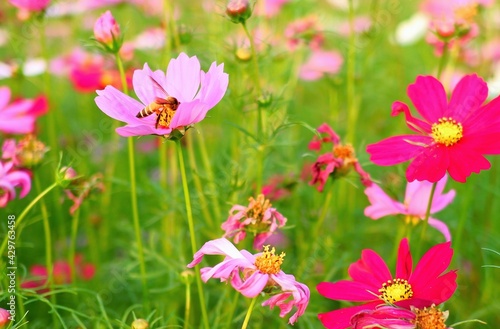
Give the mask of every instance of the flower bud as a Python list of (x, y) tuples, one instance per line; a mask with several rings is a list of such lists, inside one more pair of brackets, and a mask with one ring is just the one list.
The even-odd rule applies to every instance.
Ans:
[(112, 49), (118, 50), (119, 47), (114, 47), (119, 39), (120, 35), (120, 30), (119, 26), (109, 10), (102, 15), (98, 18), (94, 26), (94, 36), (96, 40), (107, 46), (112, 47)]
[(149, 328), (149, 323), (144, 319), (138, 319), (134, 320), (131, 326), (132, 329), (145, 329)]
[(7, 326), (10, 320), (9, 319), (10, 315), (11, 316), (9, 311), (5, 310), (7, 309), (0, 308), (0, 328), (8, 327)]
[(181, 282), (182, 282), (187, 285), (190, 285), (194, 280), (195, 275), (194, 271), (190, 270), (186, 270), (182, 272), (181, 272), (180, 276), (181, 278)]
[(60, 168), (56, 176), (57, 184), (64, 188), (68, 187), (71, 183), (72, 182), (80, 178), (82, 176), (79, 176), (73, 168), (64, 166), (65, 167)]
[(238, 48), (235, 53), (236, 58), (241, 61), (244, 62), (245, 62), (249, 61), (252, 57), (251, 51), (247, 48)]
[(250, 17), (252, 13), (252, 9), (250, 4), (248, 0), (230, 0), (226, 7), (226, 13), (233, 23), (243, 23)]

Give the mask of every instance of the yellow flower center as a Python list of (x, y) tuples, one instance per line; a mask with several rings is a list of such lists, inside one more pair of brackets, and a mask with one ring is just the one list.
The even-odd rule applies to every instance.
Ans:
[(261, 273), (268, 274), (276, 274), (280, 272), (285, 254), (283, 251), (280, 255), (275, 255), (275, 250), (274, 246), (269, 252), (269, 245), (266, 245), (262, 254), (256, 257), (255, 265)]
[(355, 153), (353, 148), (351, 145), (347, 144), (348, 145), (335, 145), (333, 149), (333, 153), (335, 157), (343, 160), (355, 158)]
[(378, 290), (381, 294), (379, 297), (387, 303), (393, 304), (398, 301), (406, 300), (412, 297), (413, 293), (412, 288), (408, 281), (403, 279), (396, 279), (390, 280), (383, 284), (381, 289)]
[(256, 201), (253, 197), (249, 198), (250, 203), (248, 208), (246, 212), (247, 217), (254, 218), (258, 220), (262, 220), (264, 216), (264, 214), (271, 206), (270, 200), (265, 198), (264, 194), (259, 194)]
[(433, 130), (431, 135), (436, 143), (442, 144), (446, 146), (451, 146), (457, 143), (463, 136), (463, 129), (462, 125), (451, 118), (440, 118), (438, 122), (433, 124), (431, 128)]
[(422, 220), (419, 217), (410, 215), (406, 215), (405, 218), (405, 223), (408, 224), (416, 225)]
[(436, 305), (432, 305), (432, 306), (428, 308), (418, 309), (414, 309), (416, 316), (414, 323), (416, 329), (447, 329), (445, 322), (448, 316), (448, 311), (443, 312), (434, 306)]

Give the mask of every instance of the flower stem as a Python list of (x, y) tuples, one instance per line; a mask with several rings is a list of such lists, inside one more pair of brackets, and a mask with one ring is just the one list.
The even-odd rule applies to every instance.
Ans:
[(116, 53), (115, 60), (116, 58), (116, 63), (119, 71), (122, 85), (123, 92), (128, 95), (129, 94), (127, 81), (126, 78), (125, 72), (124, 70), (122, 61), (119, 55), (117, 54)]
[[(197, 246), (191, 205), (188, 185), (183, 153), (182, 148), (180, 141), (176, 142), (180, 170), (183, 188), (186, 210), (189, 228), (192, 251), (193, 255), (197, 250)], [(205, 301), (201, 279), (200, 273), (200, 269), (199, 265), (195, 265), (195, 270), (197, 274), (196, 279), (198, 291), (200, 302), (200, 306), (202, 313), (202, 317), (205, 328), (208, 329), (210, 328), (208, 321), (208, 318)]]
[(141, 236), (141, 230), (139, 220), (137, 200), (136, 181), (135, 165), (134, 154), (134, 143), (132, 137), (128, 137), (128, 144), (129, 165), (130, 173), (131, 195), (132, 214), (134, 229), (138, 252), (138, 258), (139, 260), (141, 277), (144, 302), (146, 306), (146, 313), (149, 313), (149, 295), (147, 285), (146, 275), (146, 271), (142, 241)]
[[(55, 182), (38, 195), (23, 211), (17, 219), (16, 222), (16, 227), (18, 227), (27, 214), (33, 207), (37, 202), (41, 200), (44, 196), (57, 186), (57, 183)], [(7, 244), (8, 238), (8, 236), (6, 236), (0, 248), (0, 255), (2, 255), (3, 254)]]
[(355, 128), (358, 116), (358, 110), (355, 101), (355, 81), (356, 43), (356, 35), (354, 32), (354, 13), (353, 0), (348, 0), (349, 10), (349, 17), (350, 33), (348, 46), (347, 63), (347, 116), (348, 124), (346, 138), (350, 143), (354, 143), (356, 128)]
[(79, 222), (80, 214), (80, 209), (77, 209), (74, 214), (72, 219), (71, 232), (71, 237), (69, 249), (68, 259), (68, 263), (70, 267), (71, 282), (75, 282), (76, 277), (75, 264), (75, 256), (76, 242)]
[(246, 22), (242, 22), (242, 25), (245, 33), (249, 40), (251, 51), (253, 70), (253, 77), (258, 97), (259, 96), (260, 98), (262, 91), (260, 81), (260, 77), (258, 63), (254, 40), (253, 37), (249, 31), (247, 27)]
[(449, 48), (449, 43), (447, 42), (444, 43), (443, 52), (441, 58), (439, 62), (437, 75), (437, 79), (439, 80), (441, 76), (448, 61), (450, 53)]
[(242, 326), (241, 329), (246, 329), (248, 325), (250, 317), (252, 313), (254, 307), (256, 303), (258, 296), (257, 296), (253, 298), (250, 305), (248, 309)]
[(187, 329), (189, 326), (189, 321), (191, 305), (191, 282), (186, 282), (186, 286), (185, 297), (186, 300), (185, 305), (185, 310), (184, 325), (184, 329)]
[(430, 215), (430, 213), (432, 205), (436, 187), (438, 182), (434, 182), (432, 186), (426, 211), (424, 219), (423, 227), (421, 232), (420, 243), (419, 247), (422, 247), (423, 241), (424, 241), (427, 228)]

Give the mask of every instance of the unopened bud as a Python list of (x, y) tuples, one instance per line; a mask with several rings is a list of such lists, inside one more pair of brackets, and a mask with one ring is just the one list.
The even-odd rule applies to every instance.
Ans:
[(7, 327), (7, 326), (10, 321), (9, 319), (11, 315), (10, 312), (5, 309), (1, 308), (0, 309), (0, 328), (2, 328)]
[(80, 178), (82, 176), (79, 176), (73, 168), (64, 166), (65, 167), (60, 168), (56, 176), (57, 184), (64, 188), (68, 187), (71, 183), (72, 182)]
[(132, 329), (145, 329), (149, 328), (149, 323), (144, 319), (138, 319), (134, 320), (131, 326)]
[(252, 54), (250, 50), (247, 48), (238, 48), (235, 53), (236, 58), (241, 61), (245, 62), (250, 60), (252, 58)]
[(250, 17), (252, 13), (252, 9), (250, 4), (248, 0), (230, 0), (226, 7), (226, 13), (233, 23), (243, 23)]
[(94, 28), (94, 36), (96, 40), (108, 47), (114, 51), (118, 51), (121, 45), (120, 38), (120, 30), (119, 26), (109, 10), (99, 17), (95, 23)]

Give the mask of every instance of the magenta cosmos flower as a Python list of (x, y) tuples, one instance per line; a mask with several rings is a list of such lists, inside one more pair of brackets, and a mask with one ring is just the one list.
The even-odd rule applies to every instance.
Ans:
[(41, 96), (33, 100), (29, 99), (19, 99), (9, 104), (11, 96), (11, 90), (7, 87), (0, 87), (0, 132), (8, 134), (24, 134), (33, 133), (35, 130), (35, 124), (37, 117), (47, 113), (47, 101), (45, 97)]
[(320, 151), (323, 145), (333, 144), (333, 148), (318, 157), (312, 168), (312, 179), (309, 185), (317, 185), (318, 191), (322, 192), (325, 184), (329, 177), (337, 178), (347, 175), (352, 168), (359, 174), (362, 184), (367, 187), (372, 184), (369, 174), (363, 170), (356, 157), (353, 147), (349, 144), (344, 145), (340, 143), (340, 137), (334, 132), (332, 128), (324, 123), (316, 130), (324, 136), (320, 139), (315, 135), (308, 146), (310, 150)]
[(424, 180), (432, 182), (437, 182), (448, 172), (453, 179), (463, 183), (471, 173), (490, 168), (490, 164), (483, 155), (500, 153), (500, 97), (482, 106), (488, 94), (487, 84), (475, 74), (463, 77), (456, 86), (449, 101), (442, 85), (437, 79), (431, 76), (419, 76), (414, 84), (408, 86), (408, 95), (423, 119), (413, 117), (407, 105), (398, 101), (392, 105), (392, 116), (404, 112), (409, 128), (415, 131), (419, 135), (404, 135), (391, 137), (374, 144), (368, 145), (367, 150), (375, 164), (385, 166), (398, 164), (413, 159), (406, 172), (407, 181)]
[(28, 173), (24, 171), (18, 170), (14, 170), (12, 162), (8, 162), (4, 163), (0, 161), (0, 207), (6, 207), (7, 203), (16, 197), (16, 192), (15, 188), (21, 188), (20, 197), (21, 198), (25, 197), (29, 192), (31, 188), (31, 179)]
[(420, 309), (412, 307), (410, 310), (387, 305), (383, 305), (373, 310), (368, 310), (362, 311), (351, 318), (351, 329), (358, 329), (378, 328), (391, 329), (447, 329), (445, 322), (448, 317), (448, 311), (442, 311), (434, 305)]
[(229, 238), (234, 237), (234, 243), (238, 243), (246, 237), (247, 232), (254, 235), (253, 249), (261, 250), (265, 242), (277, 229), (285, 225), (287, 219), (274, 208), (272, 208), (269, 199), (266, 199), (264, 195), (260, 194), (255, 201), (254, 197), (249, 197), (249, 206), (238, 205), (234, 205), (229, 212), (230, 216), (220, 227), (226, 231), (224, 237)]
[(224, 238), (206, 242), (200, 250), (195, 253), (193, 261), (186, 266), (191, 268), (200, 263), (204, 255), (225, 255), (225, 260), (213, 267), (206, 267), (201, 269), (201, 278), (205, 283), (211, 278), (218, 278), (222, 281), (227, 281), (239, 292), (249, 298), (253, 298), (264, 292), (268, 292), (273, 296), (265, 301), (261, 306), (280, 307), (280, 317), (285, 317), (295, 306), (297, 310), (289, 319), (290, 324), (295, 323), (304, 312), (308, 304), (310, 296), (309, 288), (305, 285), (296, 281), (293, 275), (286, 274), (281, 270), (284, 254), (275, 255), (275, 249), (269, 250), (269, 246), (264, 247), (264, 252), (253, 255), (245, 250), (238, 251), (234, 245)]
[[(135, 71), (133, 77), (133, 87), (140, 102), (128, 96), (111, 86), (107, 86), (104, 90), (97, 90), (98, 95), (95, 100), (99, 108), (107, 115), (128, 124), (126, 126), (117, 128), (117, 133), (122, 136), (158, 135), (167, 137), (174, 132), (184, 133), (189, 127), (205, 118), (207, 112), (219, 102), (225, 93), (228, 85), (228, 75), (223, 72), (224, 64), (218, 65), (214, 62), (206, 73), (200, 69), (200, 64), (196, 56), (188, 57), (185, 53), (181, 53), (177, 58), (170, 61), (166, 73), (160, 70), (152, 71), (146, 63), (143, 69)], [(163, 119), (158, 122), (156, 113), (142, 118), (137, 117), (141, 111), (153, 103), (163, 102), (168, 97), (176, 98), (178, 107), (174, 109), (165, 107), (162, 113)]]
[[(417, 224), (421, 220), (425, 219), (428, 204), (433, 183), (425, 181), (414, 181), (407, 184), (405, 196), (403, 204), (390, 198), (379, 186), (374, 183), (369, 187), (364, 190), (371, 204), (364, 211), (365, 215), (375, 220), (386, 216), (399, 214), (404, 215), (407, 223)], [(433, 197), (430, 214), (435, 213), (443, 209), (452, 202), (455, 196), (455, 191), (451, 190), (443, 195), (443, 191), (447, 180), (446, 174), (442, 179), (438, 181)], [(427, 223), (442, 233), (447, 241), (451, 241), (451, 236), (448, 228), (446, 224), (430, 216)]]
[(40, 11), (44, 9), (49, 5), (50, 1), (51, 0), (9, 0), (10, 3), (15, 6), (21, 9), (32, 11)]
[(408, 241), (405, 237), (400, 243), (395, 276), (391, 274), (386, 264), (380, 256), (372, 250), (366, 249), (362, 251), (361, 259), (350, 265), (348, 272), (352, 280), (342, 280), (334, 283), (324, 282), (318, 284), (317, 289), (320, 294), (331, 299), (365, 303), (358, 305), (317, 315), (325, 327), (331, 329), (342, 329), (350, 327), (350, 320), (353, 315), (364, 310), (372, 310), (383, 304), (390, 304), (408, 309), (412, 306), (419, 308), (428, 307), (434, 304), (439, 304), (449, 299), (456, 289), (456, 271), (449, 271), (443, 274), (451, 261), (453, 251), (450, 246), (450, 242), (439, 244), (431, 248), (422, 258), (414, 270)]

